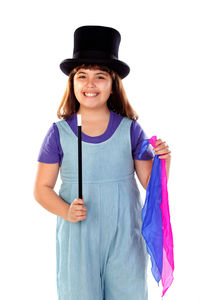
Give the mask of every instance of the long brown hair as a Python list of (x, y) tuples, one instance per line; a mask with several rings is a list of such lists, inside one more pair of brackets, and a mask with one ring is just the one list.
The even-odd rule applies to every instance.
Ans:
[(80, 68), (89, 69), (99, 69), (107, 72), (111, 75), (112, 79), (112, 93), (109, 97), (107, 101), (107, 105), (109, 109), (122, 116), (125, 116), (133, 120), (137, 120), (139, 117), (135, 110), (134, 110), (129, 102), (124, 89), (121, 79), (117, 73), (105, 66), (97, 65), (89, 65), (83, 64), (76, 67), (70, 72), (65, 92), (62, 99), (57, 112), (58, 119), (65, 119), (78, 111), (80, 104), (77, 100), (74, 93), (73, 84), (73, 79), (75, 74)]

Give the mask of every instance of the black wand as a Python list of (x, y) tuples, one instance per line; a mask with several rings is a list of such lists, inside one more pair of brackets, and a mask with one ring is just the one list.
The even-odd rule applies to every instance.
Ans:
[(82, 199), (82, 143), (81, 126), (81, 115), (77, 114), (78, 122), (77, 120), (78, 126), (78, 196), (79, 194), (78, 198)]

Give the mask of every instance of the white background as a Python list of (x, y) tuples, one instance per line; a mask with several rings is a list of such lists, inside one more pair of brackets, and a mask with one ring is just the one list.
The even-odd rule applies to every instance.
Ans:
[[(174, 257), (175, 263), (174, 280), (164, 299), (200, 299), (199, 282), (200, 254), (199, 231), (200, 220), (199, 213), (199, 109), (198, 102), (200, 98), (200, 45), (199, 36), (200, 16), (199, 2), (194, 0), (186, 1), (169, 0), (127, 1), (51, 1), (44, 0), (26, 1), (17, 1), (3, 1), (0, 11), (1, 45), (0, 65), (1, 79), (1, 108), (0, 112), (1, 130), (1, 193), (0, 226), (1, 230), (0, 281), (0, 298), (4, 300), (18, 299), (25, 300), (56, 300), (56, 255), (55, 238), (56, 216), (50, 213), (37, 203), (32, 195), (37, 166), (37, 158), (42, 141), (52, 123), (58, 120), (56, 113), (65, 89), (68, 77), (60, 71), (59, 64), (63, 59), (72, 57), (73, 45), (73, 33), (76, 28), (83, 25), (102, 25), (116, 28), (122, 36), (119, 52), (119, 58), (130, 66), (131, 72), (123, 81), (129, 100), (139, 115), (138, 120), (149, 137), (155, 135), (168, 143), (172, 156), (168, 187), (171, 221), (174, 239)], [(149, 262), (149, 300), (155, 300), (161, 297), (162, 285), (158, 286), (151, 273)], [(60, 182), (58, 178), (55, 190), (58, 192)], [(140, 187), (144, 199), (145, 191)]]

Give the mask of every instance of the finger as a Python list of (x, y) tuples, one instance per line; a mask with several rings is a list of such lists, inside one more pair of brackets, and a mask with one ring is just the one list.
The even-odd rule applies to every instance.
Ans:
[(160, 149), (162, 150), (155, 151), (156, 156), (157, 155), (164, 154), (172, 153), (171, 152), (168, 148), (169, 147), (165, 148)]
[(84, 216), (78, 216), (80, 217), (76, 217), (76, 221), (83, 221), (81, 220), (86, 219), (86, 216), (82, 217)]
[(154, 149), (155, 152), (162, 151), (164, 150), (165, 152), (169, 152), (169, 145), (168, 147), (167, 143), (163, 142), (165, 143), (162, 143), (159, 147), (155, 148)]
[(168, 144), (165, 142), (163, 142), (159, 144), (160, 145), (155, 148), (153, 148), (157, 151), (162, 150), (160, 149), (168, 148)]
[(80, 213), (76, 214), (77, 219), (78, 218), (82, 217), (86, 217), (88, 215), (85, 213)]
[(87, 211), (87, 208), (86, 207), (82, 207), (81, 209), (80, 205), (75, 207), (75, 211), (83, 211), (83, 212)]
[(80, 211), (76, 211), (76, 216), (81, 216), (86, 215), (86, 212)]
[(171, 158), (171, 154), (169, 153), (170, 154), (162, 155), (158, 156), (158, 158), (163, 159), (167, 159)]
[(82, 199), (78, 198), (77, 198), (72, 202), (76, 205), (83, 205), (84, 203), (84, 201)]
[(77, 221), (81, 221), (85, 219), (86, 219), (87, 216), (83, 216), (76, 218), (79, 220)]
[[(162, 140), (161, 139), (157, 139), (156, 143), (155, 141), (156, 146), (158, 146), (162, 143)], [(158, 147), (156, 147), (156, 148), (157, 148)]]

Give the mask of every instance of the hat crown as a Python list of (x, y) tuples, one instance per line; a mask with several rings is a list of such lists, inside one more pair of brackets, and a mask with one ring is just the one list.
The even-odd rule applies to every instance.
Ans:
[(86, 25), (77, 28), (74, 33), (74, 37), (73, 58), (69, 58), (64, 60), (60, 63), (60, 67), (63, 72), (68, 76), (74, 68), (83, 64), (95, 64), (99, 65), (106, 66), (117, 73), (122, 79), (127, 76), (130, 70), (129, 66), (124, 62), (118, 59), (118, 53), (119, 47), (121, 40), (121, 36), (119, 32), (115, 29), (111, 27), (102, 26), (96, 25)]
[(118, 59), (118, 52), (121, 39), (120, 33), (115, 29), (110, 27), (100, 26), (83, 26), (76, 29), (74, 33), (74, 41), (73, 58), (84, 58), (93, 56), (94, 57), (110, 58), (114, 59)]

